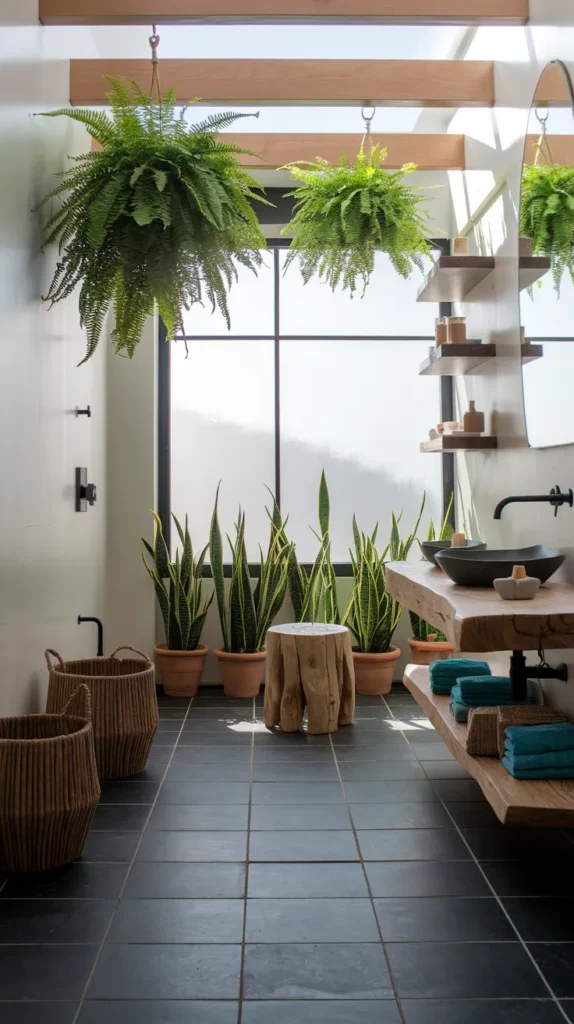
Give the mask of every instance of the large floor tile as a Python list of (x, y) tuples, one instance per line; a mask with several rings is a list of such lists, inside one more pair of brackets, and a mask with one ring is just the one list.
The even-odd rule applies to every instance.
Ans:
[(405, 898), (392, 898), (376, 899), (375, 906), (384, 942), (477, 942), (516, 941), (516, 935), (495, 898), (411, 897)]
[(570, 862), (539, 860), (507, 861), (482, 861), (481, 867), (497, 895), (501, 897), (545, 897), (574, 898), (574, 873)]
[(1, 950), (0, 963), (0, 991), (4, 1000), (74, 1000), (80, 998), (98, 953), (98, 945), (53, 945), (4, 945)]
[(193, 746), (186, 746), (178, 745), (174, 753), (172, 765), (185, 764), (208, 764), (213, 763), (221, 765), (228, 765), (249, 766), (251, 761), (251, 747), (240, 749), (233, 747), (224, 747), (211, 745)]
[(349, 829), (351, 825), (348, 809), (344, 804), (326, 804), (322, 805), (312, 804), (279, 804), (275, 806), (267, 804), (262, 804), (251, 807), (251, 829), (255, 831), (294, 830)]
[(472, 778), (467, 771), (455, 760), (446, 760), (444, 761), (432, 761), (427, 763), (424, 768), (424, 772), (428, 778), (436, 780), (448, 780), (452, 779), (469, 780)]
[(503, 1001), (487, 1000), (452, 1000), (448, 1001), (434, 1000), (412, 1000), (406, 999), (401, 1002), (406, 1024), (486, 1024), (524, 1024), (563, 1024), (564, 1020), (555, 1003), (549, 1000), (507, 1000)]
[(125, 898), (172, 899), (240, 899), (245, 895), (246, 873), (246, 865), (241, 863), (170, 863), (167, 869), (165, 863), (141, 863), (134, 864), (128, 878), (124, 892)]
[(317, 783), (293, 782), (255, 782), (252, 787), (252, 801), (254, 805), (263, 804), (294, 804), (298, 806), (302, 804), (320, 804), (343, 803), (345, 799), (342, 787), (339, 782), (334, 783), (322, 782)]
[(270, 944), (247, 945), (244, 972), (244, 998), (249, 999), (339, 999), (352, 1000), (392, 998), (393, 994), (382, 946), (378, 944), (299, 944), (274, 945)]
[[(173, 761), (167, 772), (166, 782), (191, 782), (195, 783), (204, 782), (249, 782), (251, 775), (251, 766), (250, 759), (244, 757), (239, 762), (226, 757), (221, 763), (197, 761)], [(191, 748), (181, 748), (186, 751)]]
[(470, 802), (475, 801), (486, 802), (484, 795), (478, 783), (473, 779), (447, 779), (445, 780), (435, 780), (433, 784), (434, 788), (440, 799), (447, 803), (456, 802)]
[(0, 1003), (0, 1011), (2, 1015), (2, 1019), (5, 1024), (72, 1024), (76, 1015), (77, 1007), (77, 1002), (54, 1002), (50, 1003), (37, 1001), (35, 1002), (8, 1002)]
[(114, 832), (89, 832), (81, 858), (81, 862), (130, 862), (135, 854), (140, 838), (140, 833)]
[(366, 870), (372, 894), (376, 897), (433, 897), (448, 896), (471, 897), (486, 897), (491, 895), (491, 891), (476, 865), (470, 861), (405, 861), (370, 862), (366, 864)]
[(92, 831), (110, 831), (141, 832), (145, 829), (152, 807), (148, 805), (115, 804), (100, 804), (96, 810), (91, 827)]
[(106, 944), (88, 991), (89, 999), (234, 999), (238, 998), (241, 958), (241, 947), (237, 945), (126, 945)]
[(237, 1024), (239, 1003), (232, 1001), (227, 1002), (193, 1001), (184, 1000), (178, 1001), (132, 1000), (128, 1002), (103, 1000), (95, 1002), (85, 1002), (77, 1024)]
[(447, 760), (455, 760), (453, 756), (442, 742), (436, 742), (419, 740), (408, 743), (411, 750), (421, 762), (432, 761), (438, 761), (443, 762)]
[(574, 998), (574, 943), (558, 944), (536, 944), (529, 944), (529, 949), (554, 993), (559, 998)]
[(283, 832), (278, 831), (260, 832), (252, 832), (250, 840), (250, 861), (351, 861), (359, 859), (353, 831), (309, 831)]
[(245, 941), (249, 943), (271, 943), (378, 942), (380, 938), (370, 899), (342, 899), (338, 898), (304, 899), (290, 898), (286, 899), (250, 899), (247, 903), (246, 932)]
[(555, 830), (523, 829), (507, 827), (502, 829), (464, 829), (463, 834), (473, 853), (480, 860), (522, 860), (548, 857), (553, 860), (558, 858), (570, 859), (574, 869), (574, 846), (562, 832)]
[(336, 896), (340, 898), (368, 897), (367, 885), (362, 867), (359, 863), (251, 863), (249, 872), (248, 895), (252, 898), (267, 898), (286, 899), (306, 897), (313, 898), (326, 898)]
[(158, 792), (159, 787), (158, 783), (139, 781), (123, 781), (102, 782), (100, 804), (153, 804)]
[(351, 803), (408, 803), (437, 802), (437, 796), (431, 784), (425, 781), (388, 781), (358, 782), (348, 781), (344, 783), (347, 800)]
[(524, 949), (519, 943), (439, 943), (387, 943), (386, 949), (399, 997), (410, 998), (470, 999), (477, 998), (544, 998), (547, 994), (546, 988)]
[(446, 810), (457, 826), (463, 829), (479, 829), (506, 828), (499, 820), (490, 805), (485, 801), (457, 802), (445, 802)]
[(256, 783), (265, 783), (269, 782), (288, 783), (292, 782), (303, 783), (338, 783), (338, 776), (334, 760), (321, 762), (290, 761), (286, 763), (273, 760), (266, 761), (258, 761), (254, 767), (253, 778)]
[(234, 862), (246, 860), (247, 833), (231, 831), (155, 831), (147, 833), (144, 837), (136, 858), (139, 861), (192, 861), (207, 862), (228, 861)]
[(250, 751), (253, 742), (251, 734), (246, 732), (238, 733), (232, 733), (224, 730), (212, 732), (208, 732), (202, 729), (198, 730), (187, 729), (182, 732), (178, 745), (180, 747), (200, 747), (208, 745), (222, 749), (234, 749)]
[(229, 900), (221, 899), (143, 899), (122, 899), (115, 917), (108, 938), (110, 943), (242, 943), (244, 904), (242, 899)]
[(388, 829), (384, 830), (362, 830), (358, 832), (359, 842), (363, 858), (367, 861), (403, 860), (461, 860), (470, 859), (470, 854), (456, 831), (443, 829)]
[(298, 749), (304, 748), (308, 749), (325, 748), (330, 750), (330, 736), (325, 734), (311, 735), (305, 731), (301, 731), (294, 733), (283, 733), (278, 730), (274, 731), (267, 730), (255, 732), (255, 750), (266, 748), (277, 750), (283, 750), (291, 748)]
[(249, 803), (249, 783), (229, 783), (223, 782), (203, 783), (167, 781), (162, 786), (158, 799), (158, 804), (204, 804), (208, 805), (219, 804), (225, 805), (234, 803), (243, 804)]
[(379, 763), (407, 761), (416, 763), (416, 756), (412, 749), (402, 741), (394, 741), (389, 743), (379, 744), (345, 745), (339, 745), (335, 749), (337, 764), (375, 762)]
[(518, 930), (522, 939), (527, 942), (574, 942), (574, 899), (565, 897), (554, 898), (517, 898), (504, 900), (504, 906), (514, 924)]
[(89, 943), (97, 943), (101, 941), (111, 920), (116, 904), (114, 900), (75, 900), (71, 899), (15, 900), (5, 899), (0, 904), (0, 944)]
[(370, 761), (362, 762), (355, 762), (340, 761), (339, 766), (340, 775), (344, 783), (353, 782), (373, 782), (380, 780), (384, 782), (393, 781), (402, 781), (425, 780), (425, 774), (423, 768), (415, 761), (397, 761), (374, 762)]
[(52, 871), (35, 874), (11, 875), (1, 893), (1, 898), (34, 898), (38, 899), (53, 898), (66, 898), (114, 899), (119, 895), (127, 874), (128, 864), (100, 864), (76, 862), (70, 865)]
[(439, 803), (407, 803), (369, 804), (352, 803), (350, 808), (354, 824), (357, 829), (363, 829), (452, 828), (452, 824), (448, 815)]
[(150, 817), (149, 830), (201, 830), (246, 831), (248, 824), (248, 805), (244, 804), (215, 805), (211, 806), (207, 805), (158, 804)]
[(352, 1001), (318, 1000), (296, 1001), (284, 1001), (244, 1002), (242, 1012), (242, 1024), (268, 1024), (272, 1021), (276, 1024), (400, 1024), (400, 1016), (394, 1000), (362, 1001), (358, 1002)]

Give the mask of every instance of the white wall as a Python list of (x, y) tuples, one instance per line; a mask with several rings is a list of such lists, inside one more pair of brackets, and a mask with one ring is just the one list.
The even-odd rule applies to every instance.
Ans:
[[(93, 625), (76, 626), (77, 614), (102, 616), (105, 536), (104, 437), (106, 417), (103, 352), (86, 366), (76, 369), (86, 346), (79, 327), (75, 296), (50, 311), (39, 297), (47, 289), (55, 264), (55, 252), (40, 256), (40, 216), (30, 211), (54, 183), (53, 174), (66, 166), (66, 153), (79, 153), (86, 145), (87, 133), (63, 119), (47, 121), (32, 114), (68, 104), (68, 46), (75, 42), (87, 56), (92, 54), (90, 32), (80, 29), (65, 33), (38, 27), (36, 0), (1, 0), (0, 9), (2, 32), (2, 61), (0, 73), (0, 313), (3, 332), (0, 353), (0, 716), (43, 709), (47, 682), (43, 650), (49, 646), (60, 650), (65, 658), (96, 654), (96, 638)], [(87, 465), (90, 479), (99, 485), (99, 504), (84, 515), (74, 512), (75, 466)], [(94, 417), (75, 419), (74, 408), (91, 405)]]
[[(565, 571), (570, 580), (574, 575), (574, 513), (565, 507), (555, 520), (551, 507), (544, 505), (513, 505), (506, 509), (500, 522), (493, 521), (493, 510), (500, 498), (510, 494), (544, 493), (557, 483), (564, 489), (574, 485), (574, 447), (534, 450), (527, 446), (522, 393), (517, 279), (518, 205), (523, 143), (531, 101), (539, 75), (551, 58), (572, 59), (574, 52), (574, 7), (570, 0), (555, 0), (549, 12), (548, 0), (531, 0), (532, 24), (526, 29), (510, 29), (503, 39), (490, 29), (480, 29), (468, 54), (468, 58), (493, 57), (496, 61), (496, 108), (492, 111), (460, 111), (451, 122), (451, 130), (471, 136), (467, 150), (467, 170), (453, 192), (459, 227), (468, 219), (468, 214), (503, 175), (507, 175), (508, 187), (475, 233), (474, 243), (477, 251), (496, 255), (496, 270), (463, 308), (469, 322), (471, 336), (497, 343), (498, 359), (485, 365), (484, 374), (459, 378), (458, 390), (461, 407), (473, 397), (499, 438), (499, 451), (458, 456), (461, 510), (475, 537), (479, 536), (492, 547), (517, 546), (542, 542), (568, 553)], [(551, 700), (574, 712), (574, 686), (555, 682), (543, 686)], [(566, 657), (574, 680), (574, 652), (550, 652), (549, 661), (554, 664)], [(500, 668), (508, 668), (506, 655), (500, 655)], [(562, 29), (543, 27), (550, 19)]]

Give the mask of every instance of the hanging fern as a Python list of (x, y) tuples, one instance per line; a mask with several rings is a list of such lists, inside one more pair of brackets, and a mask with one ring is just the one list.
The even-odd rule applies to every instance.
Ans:
[(521, 194), (520, 232), (533, 240), (533, 254), (550, 258), (552, 276), (555, 289), (559, 293), (563, 275), (566, 270), (574, 284), (574, 167), (537, 165), (523, 168)]
[(282, 234), (294, 234), (286, 262), (287, 266), (297, 259), (305, 282), (317, 275), (328, 283), (334, 291), (339, 285), (354, 294), (359, 279), (364, 293), (374, 269), (376, 252), (387, 253), (395, 270), (404, 278), (409, 277), (414, 265), (423, 270), (422, 257), (428, 254), (431, 248), (426, 237), (427, 228), (426, 213), (420, 209), (421, 199), (416, 189), (403, 183), (404, 176), (415, 170), (415, 164), (405, 164), (400, 171), (388, 172), (382, 166), (388, 152), (375, 144), (367, 155), (362, 146), (354, 164), (342, 160), (336, 167), (321, 159), (311, 163), (292, 164), (287, 167), (302, 185), (288, 195), (296, 197), (294, 217)]
[(83, 363), (92, 356), (99, 342), (107, 312), (112, 304), (116, 318), (113, 338), (117, 352), (133, 356), (147, 317), (154, 312), (156, 302), (170, 338), (183, 327), (181, 311), (206, 298), (230, 323), (226, 296), (240, 264), (257, 273), (266, 244), (250, 201), (261, 187), (235, 158), (245, 150), (216, 139), (216, 133), (243, 115), (231, 113), (211, 116), (191, 128), (185, 122), (186, 107), (175, 115), (173, 90), (156, 100), (132, 82), (126, 83), (110, 78), (111, 118), (107, 113), (75, 109), (60, 109), (43, 116), (66, 116), (84, 125), (102, 149), (74, 158), (74, 166), (60, 175), (63, 180), (40, 204), (56, 198), (65, 200), (45, 227), (43, 249), (58, 241), (61, 257), (46, 299), (53, 304), (69, 296), (81, 283), (79, 303), (81, 324), (87, 331), (88, 347)]

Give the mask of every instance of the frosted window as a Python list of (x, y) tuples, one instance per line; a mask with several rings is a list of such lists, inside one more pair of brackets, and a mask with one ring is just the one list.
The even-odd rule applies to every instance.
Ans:
[(406, 281), (395, 272), (387, 255), (381, 254), (376, 259), (376, 271), (364, 296), (358, 291), (352, 299), (349, 292), (340, 290), (333, 293), (328, 285), (315, 278), (304, 285), (296, 260), (283, 275), (286, 254), (282, 253), (281, 306), (281, 333), (289, 335), (342, 335), (345, 331), (355, 335), (410, 335), (430, 337), (434, 335), (434, 320), (437, 314), (434, 304), (416, 303), (416, 293), (423, 281), (423, 275), (416, 269)]
[(381, 540), (385, 542), (390, 530), (391, 512), (399, 513), (404, 508), (404, 533), (410, 533), (423, 493), (427, 490), (427, 509), (424, 526), (431, 514), (436, 522), (441, 518), (442, 486), (442, 458), (419, 453), (419, 446), (439, 417), (439, 378), (417, 376), (418, 365), (428, 354), (428, 344), (404, 340), (388, 341), (282, 341), (281, 354), (281, 470), (283, 511), (289, 514), (290, 535), (302, 560), (313, 560), (318, 545), (308, 526), (317, 529), (317, 494), (321, 469), (325, 469), (331, 497), (332, 513), (332, 556), (334, 561), (349, 561), (352, 516), (355, 512), (361, 529), (371, 531), (378, 520)]
[(571, 444), (574, 438), (574, 405), (572, 401), (572, 381), (574, 377), (574, 341), (543, 342), (544, 357), (523, 365), (523, 384), (528, 440), (531, 447), (546, 447), (565, 444)]
[(246, 510), (248, 558), (258, 560), (258, 545), (269, 535), (265, 507), (269, 497), (263, 485), (274, 488), (274, 345), (269, 341), (203, 340), (189, 342), (189, 358), (185, 358), (183, 342), (173, 344), (171, 378), (172, 422), (171, 453), (172, 485), (171, 507), (177, 516), (188, 514), (194, 544), (198, 549), (207, 542), (217, 483), (221, 480), (220, 503), (220, 522), (223, 534), (232, 532), (239, 504)]

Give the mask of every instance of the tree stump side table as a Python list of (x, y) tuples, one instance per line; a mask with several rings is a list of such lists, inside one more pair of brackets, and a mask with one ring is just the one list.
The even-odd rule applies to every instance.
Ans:
[(266, 635), (267, 667), (265, 693), (265, 725), (269, 728), (280, 726), (283, 731), (294, 732), (302, 728), (304, 707), (308, 707), (308, 733), (313, 734), (332, 733), (340, 726), (352, 724), (355, 704), (355, 682), (350, 635), (346, 626), (306, 623), (291, 623), (272, 627)]

